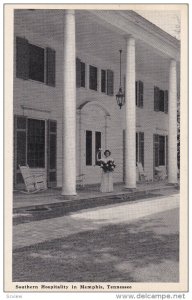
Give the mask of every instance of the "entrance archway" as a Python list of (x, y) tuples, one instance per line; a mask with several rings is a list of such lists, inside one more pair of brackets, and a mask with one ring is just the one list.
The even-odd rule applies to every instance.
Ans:
[(78, 174), (84, 174), (86, 184), (92, 184), (100, 182), (100, 175), (101, 171), (98, 165), (97, 166), (96, 154), (99, 148), (106, 149), (108, 145), (108, 130), (110, 115), (106, 108), (101, 104), (96, 101), (87, 101), (81, 105), (78, 109), (78, 114), (79, 118), (78, 123), (78, 136), (77, 147), (78, 159), (77, 157), (78, 165)]

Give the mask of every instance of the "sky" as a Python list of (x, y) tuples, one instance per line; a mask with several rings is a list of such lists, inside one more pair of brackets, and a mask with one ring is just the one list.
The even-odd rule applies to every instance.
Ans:
[(178, 31), (180, 24), (180, 15), (179, 11), (157, 11), (159, 10), (148, 11), (136, 10), (137, 13), (141, 15), (145, 18), (159, 27), (170, 34), (178, 39), (180, 39), (180, 36)]

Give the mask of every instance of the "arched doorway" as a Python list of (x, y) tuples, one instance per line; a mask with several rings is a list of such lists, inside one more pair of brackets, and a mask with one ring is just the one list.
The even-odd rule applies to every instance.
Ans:
[(86, 184), (92, 184), (100, 182), (100, 176), (101, 172), (100, 168), (97, 164), (96, 154), (99, 148), (106, 149), (108, 144), (108, 123), (110, 115), (103, 105), (100, 104), (96, 101), (89, 101), (80, 106), (78, 110), (79, 114), (78, 130), (77, 153), (78, 153), (77, 164), (78, 169), (77, 174), (84, 174)]

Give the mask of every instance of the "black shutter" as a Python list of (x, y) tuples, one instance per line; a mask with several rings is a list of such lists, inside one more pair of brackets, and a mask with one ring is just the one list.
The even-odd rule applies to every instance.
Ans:
[(139, 160), (142, 164), (143, 168), (144, 168), (144, 132), (139, 132)]
[[(97, 154), (100, 147), (101, 149), (101, 132), (95, 132), (95, 164), (98, 165), (99, 163), (97, 160)], [(98, 158), (101, 159), (101, 155), (99, 152)]]
[(14, 186), (18, 186), (18, 184), (24, 184), (22, 176), (20, 172), (19, 165), (24, 166), (27, 164), (27, 154), (26, 156), (27, 151), (26, 147), (27, 139), (27, 118), (24, 116), (14, 116)]
[(106, 92), (106, 71), (105, 70), (101, 70), (101, 92), (104, 93)]
[(159, 136), (158, 134), (154, 134), (153, 137), (153, 164), (154, 176), (155, 174), (155, 167), (158, 167), (159, 165)]
[(78, 58), (76, 58), (76, 87), (81, 87), (81, 60)]
[(138, 144), (139, 146), (138, 139), (138, 134), (140, 133), (136, 132), (136, 165), (137, 167), (137, 162), (139, 162), (138, 154), (139, 152), (139, 147)]
[(168, 134), (166, 137), (166, 165), (167, 175), (168, 173)]
[(113, 96), (114, 92), (114, 76), (113, 71), (109, 70), (107, 70), (107, 95), (112, 96)]
[(139, 81), (139, 107), (143, 107), (143, 96), (144, 86), (142, 81)]
[(92, 131), (86, 131), (86, 166), (88, 166), (92, 165)]
[(139, 92), (138, 85), (138, 81), (136, 81), (135, 84), (135, 94), (136, 106), (138, 106), (138, 98), (139, 100), (138, 93)]
[(26, 80), (29, 78), (29, 47), (27, 39), (19, 37), (16, 37), (16, 77), (19, 78)]
[(56, 64), (56, 54), (55, 50), (54, 50), (50, 48), (46, 48), (46, 62), (47, 60), (46, 67), (47, 67), (46, 72), (46, 84), (49, 86), (55, 87), (55, 80)]
[(165, 136), (161, 135), (159, 135), (159, 165), (165, 165), (165, 154), (166, 156), (165, 149), (166, 151), (165, 146)]
[(84, 62), (81, 62), (81, 87), (85, 87), (85, 77), (86, 73), (85, 64)]
[(48, 187), (55, 187), (57, 184), (57, 122), (53, 120), (48, 120), (47, 125), (47, 168), (47, 175)]
[(164, 93), (164, 112), (167, 113), (168, 113), (168, 90), (165, 90)]
[(158, 87), (155, 86), (154, 89), (154, 109), (155, 111), (159, 111), (159, 91), (160, 91)]

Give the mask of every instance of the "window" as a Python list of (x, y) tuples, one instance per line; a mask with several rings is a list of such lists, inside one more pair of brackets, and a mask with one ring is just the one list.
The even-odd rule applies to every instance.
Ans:
[(47, 84), (49, 86), (55, 86), (55, 50), (48, 48), (41, 47), (33, 44), (29, 43), (27, 39), (19, 37), (16, 37), (16, 77), (22, 79), (26, 80), (30, 79)]
[(106, 93), (106, 70), (101, 70), (101, 91), (102, 93)]
[(136, 132), (136, 163), (139, 162), (141, 162), (143, 167), (144, 167), (144, 132)]
[(97, 68), (95, 67), (90, 65), (89, 68), (89, 87), (92, 91), (93, 90), (97, 91)]
[(163, 112), (168, 113), (168, 91), (166, 90), (161, 90), (157, 87), (155, 85), (154, 90), (154, 111), (159, 111)]
[(105, 93), (110, 96), (113, 96), (114, 92), (114, 74), (112, 70), (101, 70), (101, 92), (104, 93)]
[(165, 112), (164, 111), (164, 92), (165, 91), (161, 90), (159, 92), (159, 111)]
[(44, 49), (40, 47), (30, 44), (29, 45), (29, 79), (35, 80), (37, 81), (44, 82), (44, 76), (45, 68), (44, 70), (45, 65), (44, 61), (45, 59)]
[(99, 149), (100, 147), (101, 149), (101, 132), (97, 131), (95, 132), (87, 130), (86, 133), (86, 166), (98, 165), (97, 158), (97, 153)]
[(159, 136), (159, 165), (165, 165), (165, 136)]
[(86, 164), (87, 166), (91, 166), (92, 164), (92, 131), (86, 131)]
[(76, 86), (79, 87), (85, 87), (85, 79), (86, 75), (85, 77), (86, 74), (85, 63), (80, 60), (79, 58), (76, 58)]
[[(49, 120), (45, 121), (43, 120), (31, 119), (24, 116), (14, 116), (14, 183), (16, 187), (20, 184), (23, 184), (23, 180), (19, 169), (19, 165), (25, 166), (24, 165), (28, 164), (30, 168), (45, 168), (45, 159), (48, 161), (46, 166), (48, 186), (56, 186), (57, 170), (56, 166), (57, 156), (57, 150), (56, 146), (57, 142), (57, 122), (53, 120)], [(45, 141), (45, 136), (48, 138)], [(46, 146), (46, 152), (44, 151)], [(47, 123), (47, 126), (44, 125)]]
[(44, 168), (45, 166), (45, 121), (40, 120), (28, 119), (27, 126), (27, 160), (29, 167), (34, 168)]
[(168, 157), (167, 154), (168, 150), (167, 146), (168, 147), (167, 143), (168, 139), (167, 136), (160, 135), (156, 134), (154, 134), (154, 139), (153, 137), (154, 143), (154, 166), (157, 167), (161, 165), (166, 165)]
[(107, 70), (107, 95), (112, 96), (113, 96), (114, 92), (114, 74), (112, 70)]
[(141, 107), (142, 109), (143, 105), (143, 95), (144, 89), (143, 82), (141, 81), (136, 81), (135, 84), (135, 89), (136, 101), (136, 105), (137, 107)]

